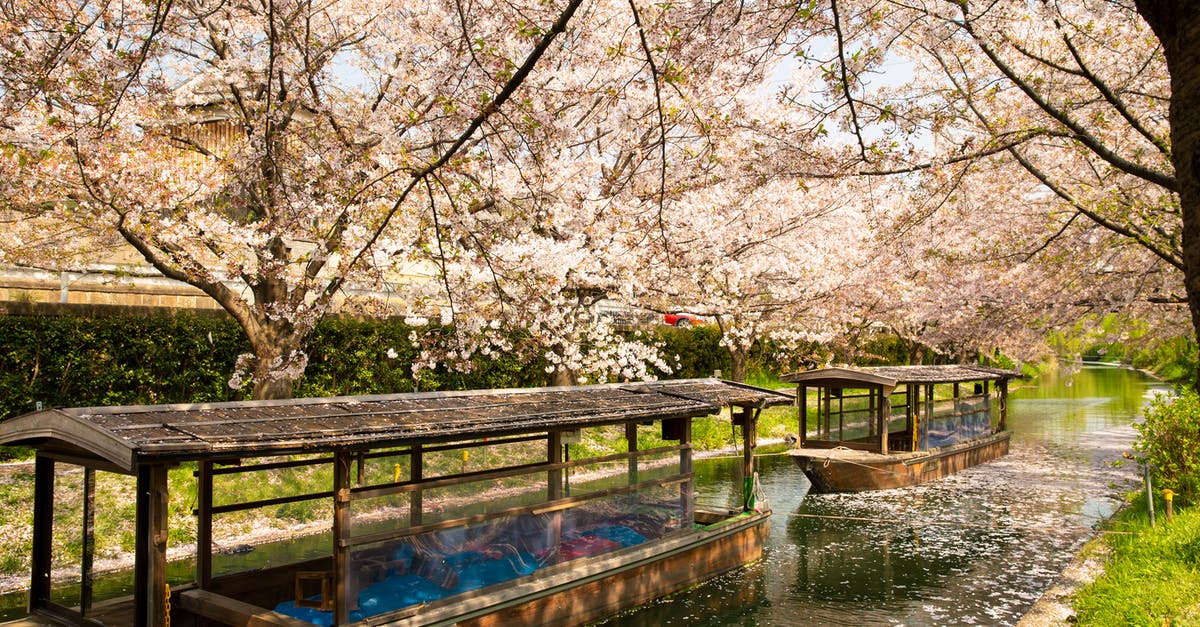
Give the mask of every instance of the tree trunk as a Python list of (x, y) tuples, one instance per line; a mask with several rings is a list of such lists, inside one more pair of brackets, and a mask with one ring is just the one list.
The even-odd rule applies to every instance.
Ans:
[[(1196, 336), (1200, 338), (1200, 0), (1135, 0), (1138, 10), (1154, 31), (1162, 45), (1171, 81), (1171, 96), (1169, 114), (1172, 160), (1179, 189), (1179, 198), (1182, 221), (1182, 251), (1186, 295)], [(1200, 373), (1192, 373), (1198, 376), (1194, 385), (1200, 391)]]
[(740, 383), (744, 383), (745, 381), (749, 350), (747, 349), (737, 349), (730, 347), (729, 351), (731, 359), (730, 371), (728, 376), (728, 380)]
[(286, 365), (296, 359), (304, 360), (301, 351), (307, 338), (307, 333), (302, 333), (291, 324), (285, 321), (273, 320), (255, 320), (253, 324), (243, 325), (255, 356), (254, 365), (252, 372), (254, 384), (252, 395), (253, 400), (265, 400), (288, 399), (293, 397), (295, 380), (303, 374), (304, 364), (300, 364), (298, 369)]
[(252, 394), (253, 400), (266, 400), (289, 399), (293, 397), (295, 380), (291, 379), (275, 379), (263, 378), (256, 367), (254, 388)]
[(559, 366), (552, 373), (550, 385), (555, 386), (572, 386), (577, 385), (578, 379), (575, 373), (566, 368)]

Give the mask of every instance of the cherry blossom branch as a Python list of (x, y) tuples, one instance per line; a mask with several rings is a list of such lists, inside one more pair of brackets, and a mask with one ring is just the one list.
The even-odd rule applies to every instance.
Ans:
[(1076, 210), (1071, 215), (1057, 231), (1049, 237), (1044, 240), (1037, 248), (1023, 255), (1023, 261), (1027, 262), (1031, 260), (1047, 248), (1055, 241), (1064, 234), (1080, 215), (1084, 215), (1080, 211)]
[[(469, 122), (467, 126), (439, 158), (411, 174), (410, 179), (379, 224), (358, 251), (347, 263), (346, 268), (355, 267), (366, 253), (383, 234), (391, 220), (407, 200), (409, 195), (418, 183), (447, 164), (471, 138), (490, 116), (504, 104), (521, 85), (558, 35), (565, 32), (568, 23), (584, 0), (570, 0), (551, 27), (542, 36), (534, 48), (493, 99)], [(324, 293), (325, 297), (331, 297), (339, 289), (346, 279), (344, 274), (331, 280)]]
[(967, 12), (967, 6), (965, 2), (958, 5), (963, 15), (962, 22), (954, 22), (969, 34), (992, 64), (1036, 105), (1052, 118), (1072, 132), (1074, 138), (1103, 160), (1119, 170), (1160, 186), (1170, 191), (1179, 192), (1178, 180), (1173, 176), (1128, 160), (1118, 154), (1071, 117), (1068, 113), (1055, 106), (1018, 74), (978, 32)]
[[(1091, 71), (1071, 38), (1067, 33), (1063, 32), (1063, 40), (1080, 69), (1080, 74), (1090, 82), (1102, 95), (1105, 99), (1129, 124), (1136, 131), (1158, 148), (1163, 155), (1169, 158), (1171, 157), (1171, 148), (1163, 138), (1153, 133), (1133, 114), (1124, 101), (1120, 99), (1103, 79)], [(1061, 31), (1062, 27), (1060, 22), (1056, 18), (1055, 25)]]
[(1070, 68), (1029, 50), (1019, 42), (1009, 37), (1005, 37), (1005, 41), (1024, 56), (1046, 67), (1087, 80), (1135, 131), (1157, 147), (1162, 154), (1169, 158), (1171, 153), (1170, 148), (1163, 138), (1153, 133), (1134, 115), (1127, 105), (1102, 78), (1092, 71), (1070, 35), (1064, 30), (1061, 20), (1055, 18), (1054, 25), (1060, 32), (1064, 43), (1076, 64), (1077, 68)]
[(658, 222), (660, 233), (665, 237), (666, 226), (664, 220), (667, 168), (667, 136), (664, 107), (661, 93), (660, 74), (652, 54), (635, 0), (628, 1), (638, 33), (640, 43), (650, 70), (654, 90), (659, 138), (660, 163), (659, 176), (659, 188), (657, 192)]
[(1127, 237), (1167, 263), (1180, 270), (1184, 270), (1183, 260), (1178, 252), (1164, 249), (1151, 240), (1147, 235), (1132, 225), (1123, 225), (1111, 220), (1090, 208), (1061, 186), (1015, 148), (1010, 151), (1013, 157), (1029, 172), (1057, 196), (1065, 201), (1078, 211), (1099, 225), (1119, 235)]
[(861, 126), (858, 116), (849, 80), (845, 50), (845, 40), (838, 5), (838, 0), (831, 0), (831, 4), (834, 30), (836, 35), (839, 72), (842, 90), (847, 102), (851, 118), (853, 131), (859, 144), (860, 156), (864, 162), (869, 162), (866, 144), (861, 132)]
[[(1014, 145), (1008, 149), (1009, 154), (1025, 169), (1061, 199), (1065, 201), (1073, 208), (1099, 225), (1119, 235), (1127, 237), (1136, 242), (1153, 254), (1178, 269), (1183, 270), (1183, 260), (1178, 252), (1165, 249), (1158, 245), (1133, 225), (1123, 225), (1109, 219), (1093, 210), (1056, 182), (1046, 173), (1033, 163)], [(995, 132), (985, 113), (979, 110), (974, 100), (968, 97), (965, 101), (969, 110), (973, 113), (981, 125), (990, 133)], [(958, 91), (965, 95), (966, 91), (946, 65), (941, 55), (934, 55)]]

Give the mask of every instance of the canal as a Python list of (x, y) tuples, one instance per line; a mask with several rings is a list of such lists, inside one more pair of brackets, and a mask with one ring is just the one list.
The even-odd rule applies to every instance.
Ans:
[[(1011, 451), (1006, 457), (930, 484), (908, 489), (850, 495), (808, 495), (808, 481), (779, 448), (760, 448), (759, 471), (761, 486), (774, 511), (763, 560), (692, 589), (606, 621), (605, 627), (768, 625), (998, 625), (1015, 623), (1053, 582), (1100, 521), (1115, 511), (1121, 495), (1139, 483), (1134, 463), (1120, 464), (1135, 435), (1130, 423), (1149, 394), (1164, 387), (1135, 372), (1118, 368), (1088, 367), (1047, 377), (1014, 391), (1010, 401)], [(257, 548), (247, 556), (216, 555), (216, 568), (280, 563), (328, 552), (328, 537), (316, 536)], [(699, 502), (734, 506), (740, 497), (732, 492), (739, 461), (731, 458), (698, 459), (695, 466)], [(113, 573), (97, 578), (97, 597), (106, 598), (129, 593), (130, 573)], [(24, 615), (25, 593), (0, 595), (0, 620)], [(171, 581), (182, 582), (192, 579), (191, 560), (171, 563)]]
[[(1007, 625), (1016, 623), (1058, 576), (1098, 523), (1119, 507), (1121, 495), (1139, 485), (1136, 465), (1121, 460), (1136, 434), (1129, 424), (1149, 395), (1164, 387), (1136, 372), (1109, 367), (1088, 367), (1048, 376), (1012, 393), (1009, 422), (1014, 434), (1009, 456), (932, 483), (907, 489), (848, 495), (808, 495), (809, 482), (788, 458), (765, 448), (759, 462), (760, 481), (774, 511), (769, 539), (760, 562), (603, 623), (607, 627), (678, 625)], [(723, 488), (733, 484), (734, 460), (715, 459), (696, 462), (700, 502), (734, 502), (737, 498)]]

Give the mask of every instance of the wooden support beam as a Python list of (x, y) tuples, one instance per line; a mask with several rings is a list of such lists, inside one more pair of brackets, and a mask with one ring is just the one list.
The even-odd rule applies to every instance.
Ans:
[(549, 463), (556, 466), (547, 471), (547, 500), (555, 500), (563, 497), (563, 469), (557, 465), (563, 463), (562, 435), (560, 431), (550, 431), (547, 437), (547, 459)]
[(334, 543), (333, 552), (334, 600), (333, 625), (347, 625), (350, 621), (349, 611), (350, 609), (349, 590), (353, 587), (349, 585), (350, 570), (348, 545), (351, 531), (350, 508), (352, 483), (351, 478), (351, 457), (349, 453), (340, 452), (335, 455), (333, 485), (334, 497), (333, 531)]
[(1007, 430), (1007, 406), (1008, 384), (1007, 379), (1002, 379), (997, 382), (999, 393), (999, 414), (1000, 412), (999, 430), (1003, 431)]
[(212, 574), (212, 544), (213, 470), (213, 463), (209, 461), (201, 461), (196, 475), (197, 481), (197, 505), (196, 509), (197, 523), (197, 544), (195, 581), (200, 589), (206, 590), (211, 588)]
[(925, 402), (924, 400), (925, 422), (925, 429), (926, 435), (928, 438), (928, 430), (934, 416), (934, 385), (928, 383), (924, 388)]
[(139, 627), (156, 627), (166, 624), (167, 591), (166, 568), (167, 562), (166, 555), (168, 531), (168, 512), (169, 498), (166, 466), (161, 464), (142, 464), (137, 467), (137, 536), (135, 540), (135, 624)]
[(821, 435), (822, 439), (829, 440), (833, 439), (831, 422), (832, 418), (831, 397), (831, 392), (830, 388), (822, 387), (818, 389), (818, 411), (824, 413), (824, 421), (819, 420), (819, 423), (823, 424), (823, 432)]
[(47, 605), (50, 601), (53, 533), (53, 519), (55, 492), (55, 461), (38, 453), (35, 463), (34, 501), (32, 539), (31, 585), (29, 599), (29, 609), (30, 613)]
[(83, 543), (81, 551), (80, 612), (84, 617), (88, 615), (92, 606), (94, 575), (93, 569), (95, 546), (95, 469), (85, 467), (83, 483), (83, 519), (82, 523)]
[(202, 590), (188, 590), (179, 594), (178, 604), (180, 608), (203, 618), (210, 619), (224, 625), (236, 625), (244, 627), (312, 627), (312, 623), (294, 618), (244, 602)]
[(888, 440), (888, 426), (889, 408), (884, 393), (883, 388), (880, 387), (872, 391), (871, 395), (873, 403), (878, 414), (878, 421), (880, 428), (880, 453), (885, 455), (889, 453)]
[(635, 453), (638, 451), (637, 430), (637, 422), (625, 423), (625, 435), (627, 442), (627, 452), (630, 453), (627, 464), (628, 470), (627, 482), (631, 485), (637, 483), (639, 474), (638, 467), (638, 458)]
[(686, 481), (680, 485), (680, 506), (684, 516), (691, 516), (694, 512), (694, 480), (692, 475), (693, 471), (693, 457), (691, 444), (692, 438), (692, 418), (688, 417), (680, 419), (681, 423), (680, 444), (682, 448), (680, 452), (680, 463), (679, 474), (688, 477)]
[(800, 385), (797, 391), (798, 417), (799, 429), (798, 437), (800, 447), (803, 448), (807, 440), (807, 387)]
[[(423, 464), (424, 450), (421, 444), (414, 444), (410, 453), (410, 480), (419, 486), (424, 477)], [(422, 489), (417, 489), (410, 495), (410, 525), (415, 527), (423, 524), (423, 493)]]
[(845, 440), (844, 432), (845, 426), (844, 398), (844, 389), (839, 389), (839, 392), (837, 396), (838, 402), (838, 416), (839, 418), (838, 423), (839, 429), (838, 440)]
[[(563, 498), (563, 469), (557, 466), (563, 462), (562, 437), (561, 432), (552, 431), (547, 434), (546, 442), (547, 448), (546, 456), (547, 462), (555, 467), (547, 472), (547, 501), (553, 501)], [(555, 510), (547, 512), (549, 541), (556, 552), (562, 540), (562, 511)]]
[(744, 408), (745, 420), (743, 426), (743, 448), (742, 471), (744, 479), (743, 496), (743, 511), (754, 510), (758, 506), (755, 500), (753, 485), (753, 479), (755, 471), (754, 454), (757, 444), (757, 428), (758, 420), (761, 409)]

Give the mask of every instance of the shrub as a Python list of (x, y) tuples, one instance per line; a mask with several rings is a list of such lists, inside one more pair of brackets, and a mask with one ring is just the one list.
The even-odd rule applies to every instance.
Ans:
[(1145, 413), (1145, 421), (1134, 424), (1140, 434), (1134, 446), (1139, 453), (1138, 462), (1144, 464), (1150, 464), (1156, 488), (1173, 490), (1178, 495), (1180, 503), (1196, 503), (1200, 497), (1200, 398), (1194, 390), (1180, 389), (1177, 394), (1160, 396), (1152, 401)]

